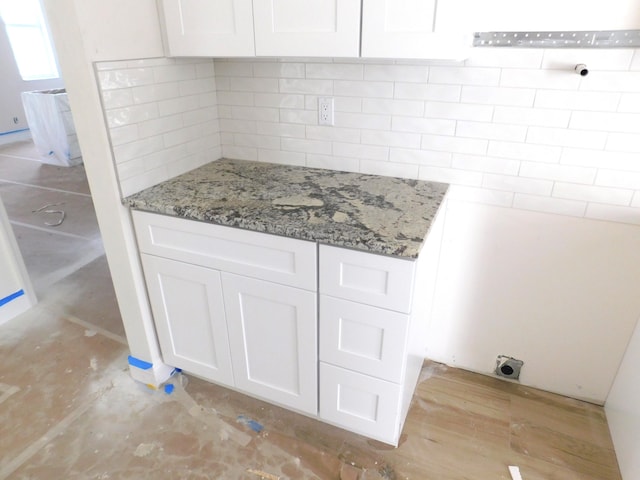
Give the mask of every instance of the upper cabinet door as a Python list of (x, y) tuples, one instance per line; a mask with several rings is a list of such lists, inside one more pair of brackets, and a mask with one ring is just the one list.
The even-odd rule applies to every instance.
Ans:
[(633, 0), (588, 1), (582, 0), (537, 0), (533, 1), (495, 0), (480, 1), (476, 0), (438, 0), (437, 31), (462, 30), (472, 32), (502, 31), (506, 32), (606, 30), (640, 29), (640, 2)]
[(436, 0), (364, 0), (362, 18), (362, 44), (361, 53), (362, 57), (377, 58), (427, 58), (431, 59), (446, 58), (462, 58), (466, 52), (466, 47), (470, 46), (470, 37), (456, 33), (452, 34), (445, 32), (438, 34), (434, 33), (435, 22)]
[(261, 56), (309, 56), (332, 57), (359, 57), (360, 23), (360, 0), (253, 0), (255, 33), (256, 39), (256, 55)]
[(206, 57), (225, 56), (255, 56), (251, 0), (160, 0), (161, 12), (164, 18), (166, 50), (169, 56), (202, 56)]

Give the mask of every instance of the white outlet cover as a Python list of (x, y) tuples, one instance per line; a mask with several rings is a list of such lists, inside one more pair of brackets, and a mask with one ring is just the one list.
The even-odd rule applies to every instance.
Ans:
[(321, 125), (334, 125), (334, 97), (318, 97), (318, 123)]

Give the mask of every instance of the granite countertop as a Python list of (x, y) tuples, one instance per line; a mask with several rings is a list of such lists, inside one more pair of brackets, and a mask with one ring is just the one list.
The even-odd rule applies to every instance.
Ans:
[(321, 169), (239, 160), (220, 159), (126, 198), (124, 203), (134, 209), (180, 217), (251, 230), (362, 250), (373, 253), (412, 258), (417, 257), (423, 242), (448, 188), (447, 184)]

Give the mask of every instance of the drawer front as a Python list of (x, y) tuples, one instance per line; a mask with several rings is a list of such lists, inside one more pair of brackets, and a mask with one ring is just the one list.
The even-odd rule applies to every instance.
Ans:
[(400, 431), (401, 420), (400, 416), (402, 393), (402, 386), (320, 362), (320, 418), (327, 422), (346, 429), (397, 446)]
[(404, 374), (408, 326), (409, 319), (408, 315), (322, 295), (320, 299), (320, 360), (328, 363), (401, 384)]
[(321, 245), (319, 254), (320, 258), (320, 293), (358, 302), (398, 311), (405, 313), (410, 313), (413, 281), (415, 269), (415, 261), (378, 255), (346, 249)]
[(316, 268), (317, 248), (314, 242), (305, 241), (167, 216), (133, 210), (132, 212), (139, 248), (141, 252), (265, 280), (308, 290), (316, 291)]

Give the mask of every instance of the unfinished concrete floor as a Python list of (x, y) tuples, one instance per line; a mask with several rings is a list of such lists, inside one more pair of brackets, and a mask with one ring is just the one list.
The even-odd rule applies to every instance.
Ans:
[(508, 465), (519, 466), (523, 480), (601, 480), (620, 479), (603, 409), (593, 405), (433, 363), (426, 362), (398, 449), (323, 424), (187, 375), (173, 377), (174, 392), (152, 391), (130, 379), (127, 368), (128, 351), (105, 259), (100, 257), (47, 287), (37, 307), (0, 327), (0, 479), (232, 479), (441, 480), (511, 480)]

